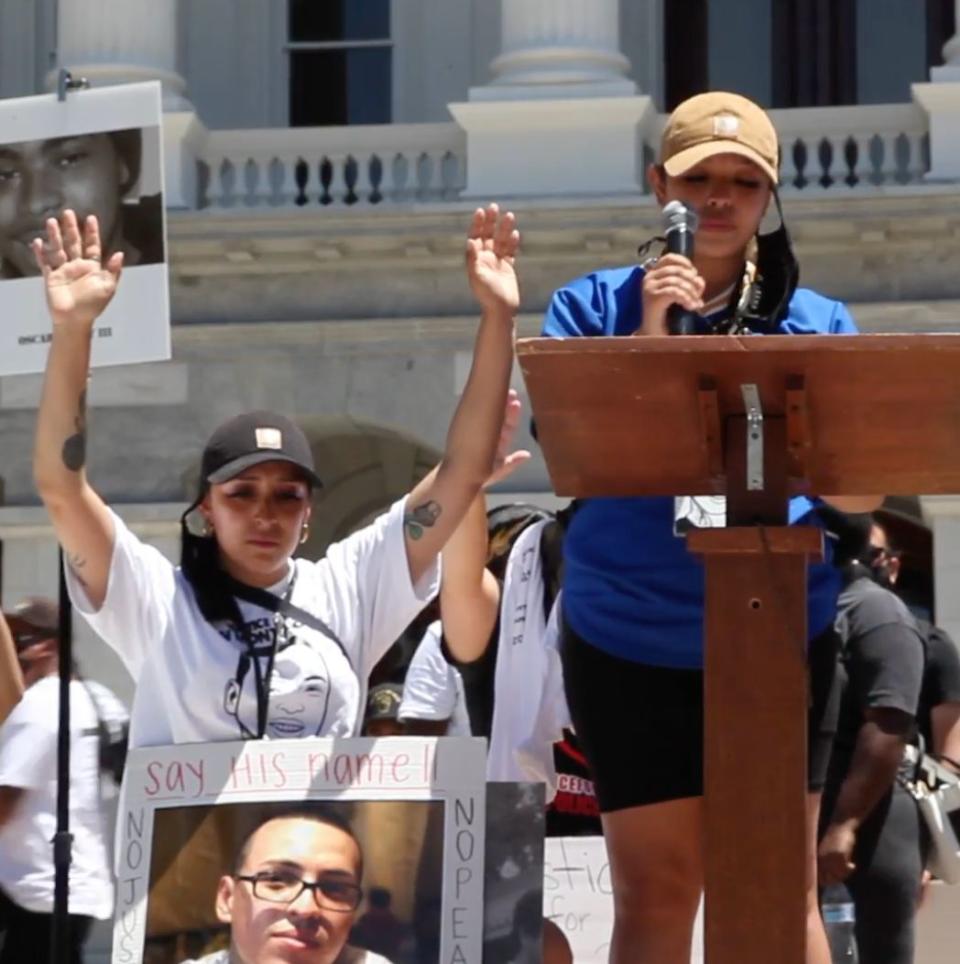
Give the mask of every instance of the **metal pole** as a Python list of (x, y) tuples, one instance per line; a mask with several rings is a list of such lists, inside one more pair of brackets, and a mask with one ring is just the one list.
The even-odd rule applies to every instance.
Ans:
[(72, 629), (71, 608), (66, 581), (64, 557), (62, 547), (59, 551), (59, 714), (57, 756), (56, 832), (53, 841), (53, 858), (55, 874), (53, 924), (51, 934), (51, 964), (69, 964), (70, 934), (69, 905), (69, 870), (71, 861), (72, 841), (69, 810), (70, 784), (70, 751), (71, 745), (70, 686), (72, 674)]

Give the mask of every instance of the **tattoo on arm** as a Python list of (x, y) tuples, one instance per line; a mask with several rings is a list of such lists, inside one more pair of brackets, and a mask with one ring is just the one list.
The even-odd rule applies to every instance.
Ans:
[(86, 430), (87, 426), (86, 409), (86, 389), (84, 389), (79, 397), (77, 414), (75, 418), (75, 434), (66, 439), (62, 448), (62, 462), (68, 470), (76, 472), (81, 470), (85, 466), (86, 456)]
[(404, 514), (404, 526), (411, 539), (418, 540), (423, 536), (425, 529), (433, 526), (441, 514), (442, 508), (438, 502), (431, 500), (411, 510)]

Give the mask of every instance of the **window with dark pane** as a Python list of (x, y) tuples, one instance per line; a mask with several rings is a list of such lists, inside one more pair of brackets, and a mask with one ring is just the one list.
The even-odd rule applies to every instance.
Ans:
[(390, 40), (390, 0), (289, 0), (289, 40), (293, 42), (345, 42), (363, 40)]
[(773, 5), (772, 38), (773, 64), (773, 106), (780, 107), (834, 106), (857, 103), (857, 67), (856, 0), (776, 0)]
[(391, 119), (392, 87), (392, 44), (390, 34), (390, 0), (288, 0), (289, 77), (289, 114), (291, 126), (330, 126), (389, 123)]

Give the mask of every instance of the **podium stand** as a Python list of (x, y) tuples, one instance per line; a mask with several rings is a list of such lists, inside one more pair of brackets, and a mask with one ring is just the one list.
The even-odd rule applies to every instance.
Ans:
[(727, 500), (727, 528), (692, 530), (687, 548), (703, 558), (705, 567), (704, 661), (705, 675), (705, 951), (707, 964), (803, 964), (805, 957), (805, 837), (807, 686), (805, 666), (807, 565), (822, 552), (820, 529), (786, 526), (789, 495), (937, 494), (960, 491), (960, 335), (805, 336), (524, 339), (516, 346), (553, 485), (557, 495), (575, 497), (723, 494)]

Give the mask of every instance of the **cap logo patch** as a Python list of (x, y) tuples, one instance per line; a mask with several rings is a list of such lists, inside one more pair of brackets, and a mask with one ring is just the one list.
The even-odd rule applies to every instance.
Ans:
[(255, 430), (256, 442), (258, 449), (267, 449), (278, 450), (282, 449), (282, 434), (280, 430), (272, 427), (262, 427)]
[(733, 115), (727, 114), (720, 114), (713, 117), (714, 136), (722, 138), (735, 138), (739, 135), (740, 122), (739, 118)]

